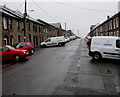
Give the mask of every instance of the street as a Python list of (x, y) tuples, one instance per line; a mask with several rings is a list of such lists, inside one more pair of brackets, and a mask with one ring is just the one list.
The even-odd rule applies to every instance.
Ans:
[(102, 61), (93, 61), (91, 57), (88, 56), (88, 49), (86, 43), (84, 39), (79, 39), (71, 41), (64, 46), (43, 48), (36, 50), (34, 54), (33, 55), (29, 57), (29, 59), (22, 62), (16, 63), (13, 65), (3, 69), (2, 74), (2, 87), (3, 87), (2, 91), (3, 95), (116, 95), (118, 91), (119, 93), (118, 84), (118, 66), (120, 62), (118, 60), (104, 59), (100, 60)]

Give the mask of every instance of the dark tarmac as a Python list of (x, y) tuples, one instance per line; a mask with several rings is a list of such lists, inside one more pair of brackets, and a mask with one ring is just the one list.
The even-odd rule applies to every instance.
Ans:
[(65, 47), (56, 47), (42, 48), (35, 51), (34, 55), (30, 56), (29, 59), (18, 63), (14, 63), (14, 65), (8, 67), (3, 69), (2, 75), (3, 95), (54, 95), (117, 95), (119, 91), (118, 82), (118, 68), (119, 62), (118, 60), (104, 59), (98, 62), (92, 60), (88, 55), (88, 50), (84, 39), (83, 38), (81, 42), (80, 39), (78, 39), (67, 43)]

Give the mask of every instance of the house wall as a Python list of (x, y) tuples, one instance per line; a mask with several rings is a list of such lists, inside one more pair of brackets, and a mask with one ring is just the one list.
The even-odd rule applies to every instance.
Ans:
[(105, 20), (107, 21), (103, 23), (91, 30), (88, 35), (93, 36), (120, 36), (120, 13), (118, 13), (118, 14), (114, 16), (108, 20)]

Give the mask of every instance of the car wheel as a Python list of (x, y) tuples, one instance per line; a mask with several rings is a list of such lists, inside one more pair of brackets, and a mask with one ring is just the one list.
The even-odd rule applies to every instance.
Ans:
[(20, 55), (14, 55), (14, 60), (16, 61), (20, 61)]
[(45, 43), (43, 46), (44, 47), (46, 47)]
[(30, 54), (34, 54), (34, 50), (32, 49), (31, 48)]
[(92, 57), (93, 57), (94, 60), (100, 60), (102, 57), (100, 53), (94, 53)]

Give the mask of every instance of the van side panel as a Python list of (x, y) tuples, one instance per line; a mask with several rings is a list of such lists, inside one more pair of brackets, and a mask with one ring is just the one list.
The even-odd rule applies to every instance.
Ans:
[(91, 43), (91, 47), (89, 53), (90, 57), (91, 56), (95, 53), (93, 52), (99, 52), (101, 54), (102, 58), (106, 58), (120, 59), (119, 56), (120, 58), (120, 55), (118, 51), (120, 51), (120, 48), (116, 48), (116, 39), (117, 41), (118, 37), (113, 37), (109, 36), (111, 37), (98, 36), (100, 37), (96, 36), (98, 37), (93, 37)]

